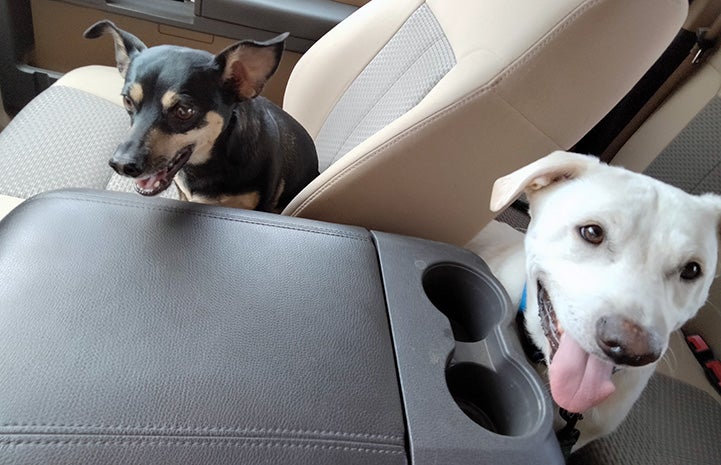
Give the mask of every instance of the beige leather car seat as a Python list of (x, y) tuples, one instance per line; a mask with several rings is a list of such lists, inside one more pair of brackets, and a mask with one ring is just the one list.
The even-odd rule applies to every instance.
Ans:
[[(570, 148), (628, 91), (667, 46), (686, 17), (686, 0), (559, 0), (541, 3), (516, 0), (373, 0), (353, 14), (315, 44), (296, 65), (286, 89), (284, 107), (306, 127), (317, 143), (322, 173), (285, 209), (284, 214), (314, 218), (463, 244), (493, 217), (487, 206), (492, 180), (554, 150)], [(72, 71), (36, 99), (0, 135), (0, 195), (23, 198), (47, 189), (62, 187), (128, 188), (130, 182), (119, 182), (105, 163), (128, 123), (119, 101), (120, 78), (111, 69), (92, 67)]]
[(317, 141), (322, 174), (287, 207), (287, 214), (365, 226), (462, 244), (492, 217), (487, 207), (493, 180), (557, 148), (570, 148), (625, 94), (668, 44), (685, 18), (686, 2), (567, 1), (545, 2), (507, 1), (443, 1), (399, 0), (372, 2), (322, 38), (297, 64), (286, 91), (284, 107), (301, 121)]

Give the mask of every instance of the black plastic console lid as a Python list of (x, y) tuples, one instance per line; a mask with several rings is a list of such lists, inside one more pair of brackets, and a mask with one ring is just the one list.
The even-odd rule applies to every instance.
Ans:
[(233, 211), (123, 194), (68, 191), (46, 194), (25, 202), (0, 223), (0, 462), (19, 464), (353, 464), (406, 464), (403, 417), (376, 251), (366, 230), (249, 212)]

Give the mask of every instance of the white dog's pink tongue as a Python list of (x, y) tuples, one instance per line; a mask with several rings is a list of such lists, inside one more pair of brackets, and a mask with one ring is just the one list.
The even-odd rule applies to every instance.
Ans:
[(553, 399), (561, 407), (570, 412), (581, 413), (601, 403), (614, 392), (615, 387), (610, 379), (614, 365), (584, 351), (573, 338), (564, 332), (561, 337), (559, 346), (552, 360), (549, 370), (550, 386)]

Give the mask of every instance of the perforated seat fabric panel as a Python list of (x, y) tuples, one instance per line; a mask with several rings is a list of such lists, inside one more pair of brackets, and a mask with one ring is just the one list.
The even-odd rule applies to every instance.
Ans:
[(407, 20), (352, 83), (329, 114), (316, 139), (320, 171), (324, 170), (341, 156), (417, 104), (444, 75), (452, 68), (456, 61), (452, 48), (434, 15), (426, 4), (422, 4)]
[(714, 97), (693, 119), (647, 168), (644, 173), (694, 194), (709, 192), (721, 193), (721, 155), (718, 150), (721, 145), (721, 97)]
[[(108, 165), (108, 161), (131, 123), (125, 110), (103, 98), (76, 88), (55, 84), (29, 103), (0, 135), (0, 194), (23, 198), (27, 198), (42, 192), (65, 188), (90, 188), (129, 192), (134, 192), (134, 180), (117, 175)], [(158, 196), (179, 199), (177, 188), (174, 184)]]
[(0, 135), (0, 194), (26, 198), (41, 192), (68, 187), (105, 188), (113, 172), (106, 164), (129, 125), (128, 115), (123, 109), (103, 99), (77, 89), (63, 86), (52, 86), (27, 105)]
[(682, 464), (705, 465), (718, 465), (721, 454), (721, 443), (718, 436), (721, 431), (721, 406), (701, 390), (669, 377), (656, 374), (650, 381), (647, 387), (623, 424), (611, 435), (593, 442), (572, 455), (568, 465), (677, 465)]

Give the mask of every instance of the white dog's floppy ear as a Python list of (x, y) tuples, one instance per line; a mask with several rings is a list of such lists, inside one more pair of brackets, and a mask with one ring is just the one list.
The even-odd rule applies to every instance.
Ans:
[(713, 193), (706, 193), (701, 195), (702, 199), (710, 204), (712, 209), (715, 211), (716, 215), (717, 225), (718, 234), (720, 242), (719, 253), (721, 257), (721, 195)]
[(522, 192), (538, 190), (560, 180), (575, 178), (581, 175), (591, 166), (597, 165), (600, 161), (597, 157), (562, 151), (556, 151), (514, 172), (496, 180), (493, 186), (490, 204), (491, 211), (496, 212), (503, 210), (520, 196)]

